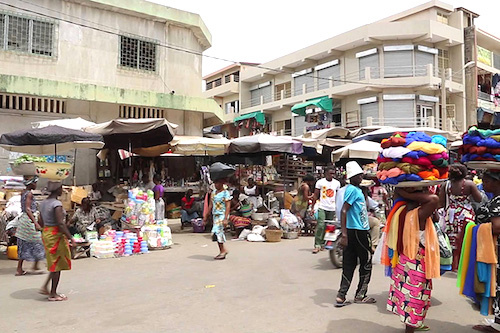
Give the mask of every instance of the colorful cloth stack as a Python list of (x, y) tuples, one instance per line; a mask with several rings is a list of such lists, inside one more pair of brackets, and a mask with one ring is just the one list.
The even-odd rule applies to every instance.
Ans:
[(466, 227), (457, 277), (457, 285), (460, 290), (460, 294), (467, 296), (479, 305), (481, 314), (486, 315), (490, 314), (491, 304), (496, 295), (496, 269), (497, 265), (496, 246), (496, 242), (492, 234), (492, 223), (486, 223), (478, 225), (472, 222), (469, 222)]
[(378, 168), (377, 177), (381, 183), (394, 185), (406, 181), (439, 180), (448, 178), (448, 160), (449, 156), (446, 148), (447, 140), (444, 136), (440, 135), (429, 136), (422, 132), (412, 132), (408, 133), (396, 133), (388, 139), (382, 140), (381, 145), (382, 150), (380, 155), (377, 160), (378, 164)]
[(477, 161), (489, 161), (500, 162), (500, 129), (488, 130), (479, 129), (475, 126), (473, 126), (462, 136), (463, 144), (460, 149), (460, 153), (462, 154), (462, 162)]

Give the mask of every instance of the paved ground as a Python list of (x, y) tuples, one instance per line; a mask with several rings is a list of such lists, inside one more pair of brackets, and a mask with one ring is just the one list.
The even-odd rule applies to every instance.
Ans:
[[(275, 243), (254, 243), (235, 241), (227, 243), (230, 253), (225, 261), (212, 261), (217, 251), (216, 244), (212, 243), (208, 234), (183, 233), (174, 235), (175, 244), (171, 249), (138, 256), (116, 259), (81, 259), (74, 261), (73, 270), (62, 274), (60, 290), (70, 296), (67, 302), (48, 303), (37, 291), (46, 276), (14, 276), (16, 263), (0, 254), (0, 332), (137, 332), (348, 332), (402, 332), (403, 327), (398, 318), (384, 310), (389, 280), (383, 276), (382, 266), (375, 266), (369, 293), (379, 301), (376, 305), (353, 305), (340, 309), (333, 308), (333, 302), (339, 283), (341, 271), (332, 268), (326, 251), (314, 256), (310, 252), (313, 239), (309, 237)], [(432, 305), (426, 322), (434, 332), (470, 332), (472, 326), (483, 319), (478, 312), (474, 311), (469, 302), (458, 295), (454, 275), (435, 280)]]

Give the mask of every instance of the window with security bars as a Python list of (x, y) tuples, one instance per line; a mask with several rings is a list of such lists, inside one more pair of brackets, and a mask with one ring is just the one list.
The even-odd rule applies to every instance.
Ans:
[(126, 105), (120, 105), (119, 112), (119, 118), (125, 118), (129, 119), (131, 118), (135, 119), (156, 118), (164, 118), (164, 109), (153, 108), (147, 107), (132, 106)]
[(156, 71), (156, 49), (157, 45), (155, 43), (141, 40), (125, 36), (120, 36), (120, 65), (124, 67), (149, 71)]
[(0, 49), (47, 56), (54, 56), (54, 23), (8, 14), (4, 14), (0, 13)]

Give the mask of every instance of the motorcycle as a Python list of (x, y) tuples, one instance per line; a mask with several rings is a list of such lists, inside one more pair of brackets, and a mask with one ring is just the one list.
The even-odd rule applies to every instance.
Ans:
[[(343, 250), (339, 243), (342, 235), (340, 222), (331, 220), (327, 221), (325, 220), (326, 225), (325, 238), (326, 243), (324, 248), (329, 250), (329, 255), (331, 263), (337, 268), (342, 268), (343, 262)], [(385, 224), (381, 222), (380, 227), (380, 236), (381, 238)]]
[(329, 255), (331, 263), (337, 268), (342, 268), (343, 254), (343, 249), (339, 244), (341, 235), (342, 235), (340, 222), (333, 220), (325, 220), (326, 227), (325, 228), (325, 249), (329, 250)]

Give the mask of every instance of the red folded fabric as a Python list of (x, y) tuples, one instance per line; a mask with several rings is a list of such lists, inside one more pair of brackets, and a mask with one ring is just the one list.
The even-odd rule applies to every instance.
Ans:
[(377, 158), (377, 162), (378, 164), (386, 162), (393, 162), (393, 159), (384, 157), (383, 156), (380, 156)]
[(414, 164), (418, 165), (423, 166), (426, 168), (432, 168), (432, 164), (430, 160), (428, 158), (424, 157), (423, 157), (416, 159), (411, 158), (407, 157), (404, 157), (402, 160), (403, 163), (407, 163)]

